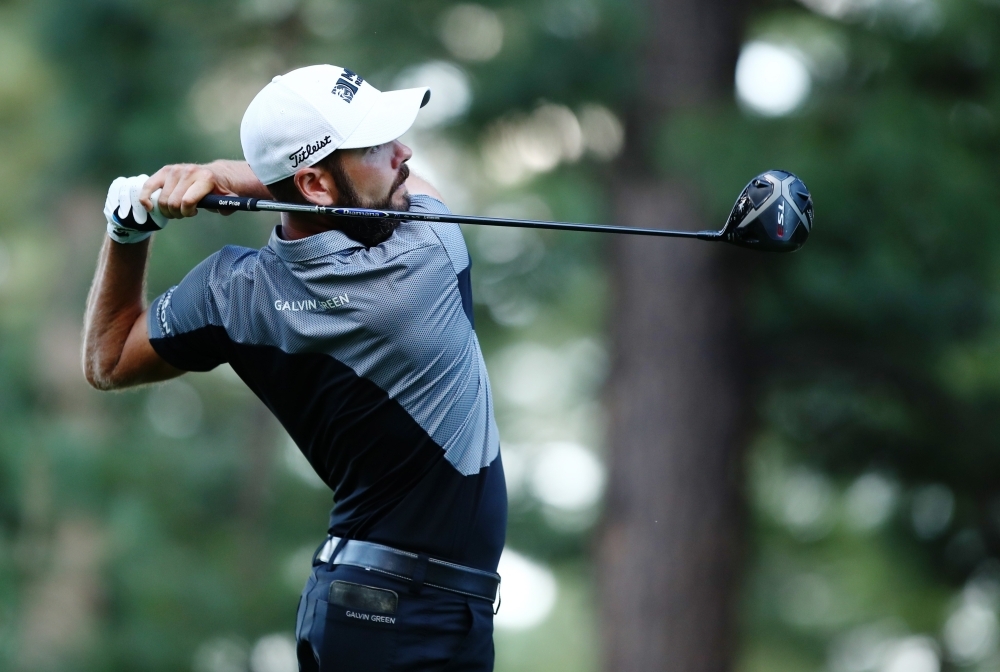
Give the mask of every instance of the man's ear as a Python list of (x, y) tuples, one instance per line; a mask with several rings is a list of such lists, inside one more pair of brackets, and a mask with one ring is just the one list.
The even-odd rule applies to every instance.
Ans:
[(336, 204), (339, 194), (334, 181), (328, 172), (316, 166), (301, 169), (295, 173), (294, 178), (295, 185), (303, 196), (310, 202), (317, 205), (329, 206)]

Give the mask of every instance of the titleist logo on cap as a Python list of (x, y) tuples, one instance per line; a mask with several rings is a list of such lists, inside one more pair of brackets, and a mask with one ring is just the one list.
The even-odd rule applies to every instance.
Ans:
[(322, 139), (314, 143), (301, 147), (289, 156), (289, 160), (293, 162), (292, 167), (296, 168), (310, 156), (328, 145), (332, 142), (331, 137), (328, 135)]

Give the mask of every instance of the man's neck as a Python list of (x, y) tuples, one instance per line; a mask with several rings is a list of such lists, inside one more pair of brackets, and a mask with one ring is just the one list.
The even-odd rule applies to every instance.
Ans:
[[(334, 230), (340, 230), (351, 239), (366, 247), (372, 247), (390, 238), (399, 223), (388, 220), (375, 220), (366, 218), (360, 220), (344, 219), (335, 224), (330, 218), (312, 214), (294, 213), (282, 213), (280, 236), (283, 240), (292, 241), (299, 240), (316, 234)], [(408, 203), (402, 209), (409, 209)]]
[(331, 226), (320, 218), (307, 215), (296, 215), (289, 213), (282, 213), (281, 218), (281, 237), (285, 240), (291, 241), (304, 238), (327, 231), (332, 230)]

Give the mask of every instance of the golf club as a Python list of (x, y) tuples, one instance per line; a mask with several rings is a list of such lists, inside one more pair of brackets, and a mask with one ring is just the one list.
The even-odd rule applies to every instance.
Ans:
[(406, 212), (288, 203), (245, 197), (210, 195), (201, 200), (197, 206), (209, 209), (306, 213), (349, 218), (372, 218), (572, 231), (582, 231), (695, 239), (724, 242), (752, 249), (781, 252), (795, 251), (805, 243), (811, 231), (813, 218), (813, 207), (811, 195), (802, 180), (787, 171), (771, 170), (756, 176), (742, 191), (724, 227), (717, 231), (683, 231), (546, 221), (414, 212)]

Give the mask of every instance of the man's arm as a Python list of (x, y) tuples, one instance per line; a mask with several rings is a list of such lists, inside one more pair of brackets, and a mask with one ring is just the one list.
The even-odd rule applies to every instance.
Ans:
[[(197, 203), (208, 194), (233, 195), (263, 199), (274, 198), (267, 189), (257, 178), (245, 161), (217, 160), (207, 164), (176, 164), (163, 167), (148, 179), (140, 194), (140, 201), (147, 210), (152, 210), (151, 194), (158, 189), (163, 189), (158, 200), (159, 210), (169, 218), (191, 217), (197, 213)], [(405, 183), (410, 195), (428, 195), (443, 202), (443, 197), (435, 187), (412, 172)], [(232, 211), (223, 211), (222, 214), (231, 214)]]
[(405, 183), (408, 191), (411, 195), (427, 195), (440, 201), (445, 202), (439, 191), (432, 185), (422, 178), (411, 172)]
[[(140, 201), (147, 210), (152, 210), (151, 194), (158, 189), (162, 189), (157, 201), (160, 211), (169, 218), (191, 217), (197, 213), (197, 203), (208, 194), (233, 195), (263, 199), (271, 199), (272, 195), (258, 179), (245, 161), (218, 160), (205, 165), (191, 164), (176, 164), (163, 167), (146, 181), (140, 194)], [(230, 210), (221, 214), (231, 214)]]
[(147, 178), (142, 175), (130, 178), (118, 178), (110, 186), (104, 209), (108, 227), (108, 236), (100, 252), (94, 280), (87, 302), (84, 327), (83, 369), (86, 379), (95, 388), (109, 390), (172, 378), (183, 373), (162, 360), (150, 345), (145, 318), (145, 275), (151, 235), (168, 223), (160, 214), (144, 211), (138, 199), (141, 187)]
[(133, 244), (120, 244), (107, 238), (101, 250), (92, 287), (88, 297), (85, 315), (83, 365), (87, 381), (94, 387), (101, 390), (112, 390), (169, 379), (180, 375), (184, 372), (168, 364), (155, 352), (149, 341), (146, 321), (145, 298), (145, 278), (149, 247), (149, 239)]

